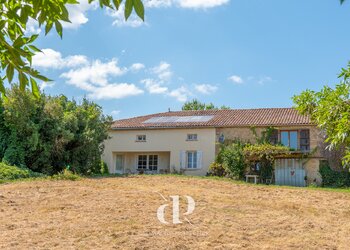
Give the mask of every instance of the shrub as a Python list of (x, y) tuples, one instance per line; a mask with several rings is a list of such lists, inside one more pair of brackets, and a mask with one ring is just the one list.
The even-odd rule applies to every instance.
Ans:
[(323, 161), (321, 162), (320, 163), (320, 167), (319, 171), (322, 177), (322, 186), (327, 187), (350, 187), (350, 173), (347, 171), (335, 171), (331, 169), (327, 161)]
[(24, 178), (38, 177), (45, 176), (41, 174), (34, 172), (27, 168), (23, 167), (11, 166), (6, 164), (2, 162), (0, 162), (0, 180), (12, 180)]
[(66, 169), (61, 172), (52, 176), (51, 175), (51, 179), (56, 180), (68, 180), (75, 181), (80, 179), (81, 177), (78, 175), (67, 169)]
[(232, 143), (233, 144), (227, 145), (223, 145), (217, 157), (216, 162), (222, 165), (224, 168), (227, 174), (236, 179), (243, 178), (245, 168), (246, 168), (245, 158), (243, 153), (244, 145), (241, 141), (237, 140)]
[(100, 173), (100, 161), (103, 150), (103, 141), (108, 138), (108, 132), (112, 119), (111, 117), (103, 115), (102, 108), (96, 104), (85, 99), (78, 103), (63, 96), (51, 96), (42, 94), (40, 99), (36, 99), (30, 91), (21, 91), (18, 86), (13, 85), (11, 89), (7, 93), (7, 99), (0, 98), (0, 160), (6, 161), (11, 165), (21, 166), (22, 165), (27, 167), (33, 171), (50, 175), (58, 173), (64, 169), (66, 165), (70, 164), (74, 172), (81, 174), (96, 173)]
[(213, 162), (209, 167), (209, 171), (208, 175), (211, 176), (217, 176), (221, 177), (226, 176), (226, 171), (222, 164), (215, 162)]
[(107, 164), (102, 160), (101, 159), (100, 173), (103, 175), (108, 175), (110, 174), (109, 171)]
[(289, 155), (290, 153), (290, 148), (286, 147), (282, 145), (274, 145), (264, 142), (266, 143), (258, 144), (254, 144), (245, 146), (244, 150), (244, 154), (247, 161), (248, 162), (255, 161), (260, 162), (260, 179), (265, 180), (269, 178), (273, 175), (273, 168), (275, 160), (276, 157), (284, 155)]

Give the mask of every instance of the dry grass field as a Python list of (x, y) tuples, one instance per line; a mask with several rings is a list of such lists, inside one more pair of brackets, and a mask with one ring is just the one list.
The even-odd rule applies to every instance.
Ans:
[[(208, 179), (171, 176), (132, 176), (123, 178), (84, 179), (79, 181), (44, 181), (18, 182), (0, 185), (0, 249), (155, 249), (327, 249), (348, 249), (350, 240), (350, 193), (307, 189), (247, 185), (224, 181)], [(193, 214), (186, 216), (191, 223), (187, 223), (183, 215), (187, 208), (187, 200), (182, 197), (180, 212), (183, 223), (164, 225), (159, 222), (156, 215), (157, 208), (166, 202), (162, 197), (169, 199), (169, 195), (192, 196), (197, 204)], [(167, 220), (171, 222), (172, 206), (168, 200), (169, 207), (165, 209)]]

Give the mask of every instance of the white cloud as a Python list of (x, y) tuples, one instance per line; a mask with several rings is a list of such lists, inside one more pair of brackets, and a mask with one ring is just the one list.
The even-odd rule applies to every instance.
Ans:
[(77, 69), (72, 69), (65, 73), (61, 74), (61, 77), (68, 79), (68, 83), (78, 86), (87, 82), (91, 82), (97, 85), (102, 86), (106, 86), (108, 83), (108, 76), (121, 76), (126, 72), (126, 68), (121, 68), (116, 64), (118, 63), (116, 59), (113, 59), (108, 62), (104, 63), (99, 60), (95, 60), (88, 65)]
[(131, 15), (126, 22), (124, 12), (124, 5), (119, 6), (119, 10), (110, 9), (108, 8), (106, 12), (108, 14), (107, 15), (111, 16), (114, 20), (112, 24), (113, 25), (119, 27), (123, 27), (127, 26), (135, 28), (143, 25), (144, 23), (140, 18), (133, 13)]
[(26, 26), (26, 30), (24, 31), (26, 35), (37, 34), (39, 34), (41, 32), (41, 28), (39, 28), (38, 23), (35, 19), (29, 18), (27, 23)]
[(208, 84), (198, 84), (200, 85), (195, 85), (195, 89), (199, 92), (203, 94), (207, 94), (206, 95), (210, 94), (214, 92), (218, 89), (217, 86), (212, 85)]
[(145, 8), (153, 8), (170, 7), (172, 5), (173, 1), (174, 0), (148, 0), (144, 1)]
[(157, 77), (153, 78), (148, 78), (141, 80), (141, 83), (144, 84), (146, 90), (151, 94), (161, 94), (168, 97), (172, 97), (176, 99), (181, 102), (185, 102), (191, 94), (187, 88), (183, 86), (174, 89), (170, 89), (169, 84), (173, 73), (171, 70), (171, 66), (169, 63), (162, 61), (156, 67), (150, 68), (148, 72)]
[(70, 29), (76, 29), (82, 25), (88, 22), (89, 19), (87, 17), (87, 11), (96, 9), (98, 6), (96, 2), (92, 2), (90, 5), (87, 0), (81, 0), (79, 2), (81, 3), (77, 4), (69, 4), (67, 8), (69, 13), (69, 18), (71, 22), (71, 23), (66, 22), (62, 22), (62, 24), (63, 28)]
[[(176, 7), (190, 9), (207, 9), (216, 7), (227, 4), (231, 0), (144, 0), (143, 2), (146, 9), (157, 8), (161, 8)], [(125, 21), (124, 12), (124, 5), (121, 5), (118, 10), (107, 9), (106, 13), (114, 19), (112, 25), (119, 27), (126, 27), (126, 26), (135, 28), (143, 25), (147, 25), (147, 22), (144, 22), (133, 12), (127, 21)]]
[(160, 85), (162, 84), (153, 79), (147, 78), (149, 79), (144, 79), (140, 82), (146, 85), (145, 86), (148, 92), (152, 94), (164, 94), (168, 92), (168, 88)]
[[(176, 98), (180, 102), (186, 101), (191, 94), (185, 86), (170, 88), (169, 85), (173, 74), (170, 63), (162, 61), (158, 65), (147, 70), (145, 72), (153, 76), (139, 81), (144, 85), (144, 90), (135, 84), (115, 81), (115, 78), (123, 75), (129, 72), (136, 72), (145, 68), (145, 65), (141, 63), (134, 63), (128, 68), (119, 66), (116, 58), (106, 61), (96, 60), (92, 60), (83, 55), (71, 55), (64, 58), (60, 52), (50, 49), (44, 49), (42, 53), (35, 55), (33, 59), (33, 66), (60, 70), (64, 70), (60, 75), (61, 78), (65, 79), (66, 83), (85, 91), (87, 96), (94, 99), (120, 99), (130, 96), (134, 96), (142, 94), (146, 91), (151, 94), (160, 94), (164, 96)], [(197, 91), (204, 93), (208, 93), (211, 91), (215, 91), (217, 87), (207, 84), (204, 84), (196, 86)], [(51, 87), (50, 83), (43, 83), (39, 86), (43, 89)]]
[(51, 88), (56, 84), (53, 82), (41, 82), (40, 84), (39, 82), (39, 87), (41, 91), (42, 91), (47, 88)]
[(130, 70), (135, 71), (135, 72), (145, 68), (145, 65), (141, 63), (135, 63), (131, 65)]
[(89, 62), (89, 65), (78, 67), (80, 68), (71, 69), (67, 72), (62, 73), (60, 77), (65, 78), (67, 83), (79, 88), (88, 92), (88, 97), (94, 99), (120, 99), (125, 97), (138, 95), (143, 93), (144, 91), (137, 87), (136, 85), (127, 83), (110, 83), (109, 78), (123, 75), (127, 72), (127, 68), (122, 68), (118, 66), (118, 62), (115, 58), (107, 62), (101, 62), (100, 60), (96, 60)]
[(123, 83), (114, 83), (112, 84), (107, 84), (101, 87), (98, 87), (92, 86), (91, 93), (88, 94), (88, 97), (94, 99), (119, 99), (127, 97), (132, 96), (138, 95), (143, 93), (143, 91), (133, 84)]
[(241, 77), (237, 75), (234, 75), (228, 78), (230, 81), (231, 81), (236, 84), (242, 84), (244, 82), (242, 78)]
[(181, 8), (204, 9), (211, 8), (223, 5), (228, 3), (231, 0), (144, 0), (144, 4), (146, 8), (155, 8), (176, 6)]
[(185, 8), (202, 9), (206, 9), (215, 7), (223, 5), (228, 3), (230, 1), (228, 0), (176, 0), (180, 7)]
[(82, 65), (86, 65), (88, 64), (88, 60), (86, 56), (80, 55), (74, 55), (63, 58), (61, 53), (57, 51), (50, 49), (42, 49), (42, 53), (38, 52), (32, 59), (32, 63), (34, 67), (50, 68), (59, 69), (67, 67), (77, 67)]
[(180, 102), (186, 102), (188, 99), (189, 93), (188, 89), (183, 86), (181, 86), (181, 87), (171, 91), (171, 92), (168, 93), (168, 95), (175, 98)]
[(244, 81), (240, 76), (236, 75), (234, 75), (230, 77), (227, 79), (238, 85), (239, 84), (243, 84), (245, 82), (254, 82), (260, 85), (263, 85), (269, 82), (271, 82), (273, 81), (272, 77), (268, 76), (262, 76), (258, 77), (254, 76), (248, 76)]
[(271, 77), (267, 76), (263, 76), (259, 78), (258, 83), (260, 85), (264, 85), (264, 84), (272, 81), (273, 79)]
[(170, 68), (172, 66), (168, 63), (163, 61), (157, 66), (152, 68), (151, 71), (152, 73), (157, 75), (157, 76), (161, 81), (165, 82), (170, 80), (173, 74)]
[(119, 110), (113, 110), (112, 112), (111, 110), (111, 115), (119, 115), (121, 111)]
[(113, 112), (112, 110), (110, 114), (112, 115), (113, 119), (116, 119), (119, 115), (121, 111), (119, 110), (113, 110)]
[[(97, 9), (98, 5), (96, 1), (93, 2), (89, 4), (87, 0), (79, 0), (79, 4), (67, 4), (67, 9), (69, 14), (69, 18), (71, 22), (67, 22), (61, 21), (61, 23), (64, 29), (76, 29), (80, 27), (82, 25), (88, 22), (87, 13), (89, 10), (93, 10)], [(28, 21), (27, 26), (25, 32), (27, 34), (37, 34), (41, 32), (42, 31), (38, 24), (38, 21), (30, 18)], [(54, 29), (54, 25), (51, 31), (54, 32), (55, 28)]]

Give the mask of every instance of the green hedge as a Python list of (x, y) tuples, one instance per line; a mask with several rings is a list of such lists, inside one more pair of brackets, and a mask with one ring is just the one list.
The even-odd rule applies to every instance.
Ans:
[(322, 186), (327, 187), (335, 187), (339, 188), (344, 187), (350, 187), (350, 173), (348, 170), (340, 171), (335, 171), (330, 168), (329, 164), (325, 161), (321, 161), (320, 164), (320, 169), (319, 171), (322, 177)]
[(75, 174), (69, 170), (67, 169), (63, 170), (63, 171), (59, 173), (49, 177), (52, 180), (69, 180), (73, 181), (78, 180), (81, 178), (79, 175)]
[(22, 167), (12, 166), (6, 164), (2, 162), (0, 162), (0, 180), (12, 180), (24, 178), (39, 177), (43, 176), (43, 174), (38, 173), (34, 172), (27, 168)]

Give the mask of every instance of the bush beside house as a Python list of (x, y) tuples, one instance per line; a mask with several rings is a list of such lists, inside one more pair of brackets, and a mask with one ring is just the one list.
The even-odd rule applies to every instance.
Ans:
[(62, 172), (69, 165), (72, 172), (80, 174), (87, 174), (100, 173), (101, 169), (101, 156), (103, 149), (103, 142), (108, 136), (108, 131), (112, 119), (108, 116), (104, 116), (101, 107), (96, 104), (85, 99), (82, 100), (80, 104), (62, 95), (54, 97), (41, 94), (40, 99), (36, 99), (29, 91), (22, 91), (17, 87), (14, 86), (11, 90), (8, 90), (6, 98), (0, 99), (0, 161), (4, 161), (10, 165), (23, 166), (33, 171), (49, 175), (53, 175)]
[(350, 174), (349, 170), (342, 169), (344, 170), (341, 171), (332, 169), (327, 161), (321, 161), (320, 167), (319, 171), (322, 177), (322, 186), (325, 187), (334, 187), (339, 188), (350, 187)]
[(0, 181), (4, 181), (11, 180), (26, 178), (43, 177), (44, 175), (40, 173), (34, 172), (29, 169), (25, 167), (20, 167), (8, 165), (2, 162), (0, 162)]

